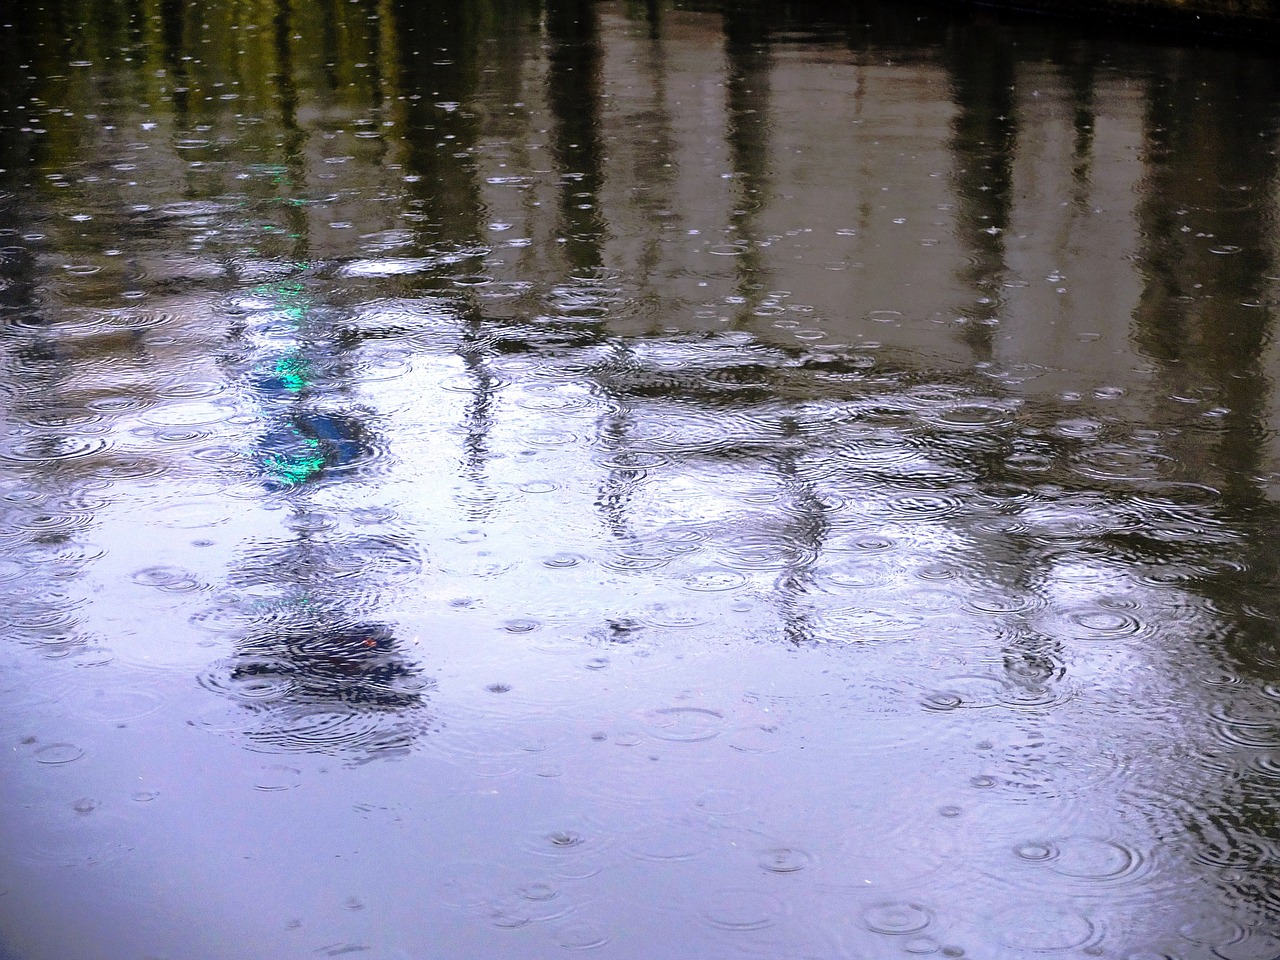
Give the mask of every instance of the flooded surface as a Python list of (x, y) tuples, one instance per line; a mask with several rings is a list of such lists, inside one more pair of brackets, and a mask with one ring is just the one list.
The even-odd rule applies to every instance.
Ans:
[(621, 958), (1091, 957), (1274, 960), (1280, 953), (1280, 614), (1277, 188), (1280, 96), (1275, 63), (1244, 54), (1085, 36), (1072, 26), (887, 4), (779, 11), (613, 3), (50, 1), (0, 12), (0, 948), (7, 958), (553, 957), (567, 950)]

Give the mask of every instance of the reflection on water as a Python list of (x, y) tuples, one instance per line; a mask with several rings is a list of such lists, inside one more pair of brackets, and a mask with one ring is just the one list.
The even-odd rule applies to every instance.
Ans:
[(1280, 647), (1276, 632), (1278, 486), (1275, 193), (1280, 103), (1272, 62), (1254, 56), (1083, 36), (1067, 26), (922, 5), (796, 6), (497, 0), (428, 5), (390, 0), (212, 5), (60, 1), (6, 11), (0, 29), (0, 556), (5, 823), (0, 851), (0, 952), (24, 958), (243, 957), (245, 942), (269, 956), (539, 956), (558, 947), (640, 958), (659, 935), (672, 956), (1098, 956), (1272, 960), (1280, 954)]

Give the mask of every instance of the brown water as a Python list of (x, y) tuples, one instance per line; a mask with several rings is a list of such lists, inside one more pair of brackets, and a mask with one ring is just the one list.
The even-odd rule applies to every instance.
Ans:
[(0, 955), (19, 960), (554, 957), (574, 949), (614, 958), (1090, 957), (1273, 960), (1280, 955), (1280, 506), (1277, 194), (1280, 74), (1254, 54), (1083, 35), (1074, 26), (887, 3), (805, 7), (535, 2), (48, 0), (0, 9)]

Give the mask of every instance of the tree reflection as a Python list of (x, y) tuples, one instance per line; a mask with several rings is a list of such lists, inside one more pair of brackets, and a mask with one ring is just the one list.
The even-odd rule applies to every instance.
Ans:
[(483, 3), (456, 3), (438, 7), (406, 2), (393, 5), (396, 28), (395, 64), (399, 88), (411, 106), (404, 116), (407, 147), (405, 166), (410, 173), (415, 239), (425, 251), (443, 256), (440, 268), (423, 274), (415, 286), (420, 293), (434, 295), (444, 291), (459, 321), (457, 353), (472, 384), (462, 426), (464, 434), (463, 474), (470, 489), (464, 496), (469, 519), (485, 520), (494, 500), (488, 484), (489, 435), (493, 427), (500, 381), (493, 371), (494, 325), (482, 307), (482, 289), (492, 279), (478, 272), (460, 282), (460, 263), (478, 271), (488, 250), (479, 177), (473, 154), (483, 131), (476, 101), (480, 92), (482, 46), (516, 43), (516, 49), (497, 48), (512, 62), (519, 62), (522, 48), (518, 30), (495, 31), (495, 21), (513, 25), (531, 20), (534, 7), (523, 0), (493, 6)]
[(1245, 61), (1202, 72), (1171, 54), (1166, 75), (1153, 83), (1147, 100), (1146, 147), (1151, 173), (1148, 190), (1139, 205), (1144, 241), (1139, 257), (1145, 285), (1133, 316), (1135, 340), (1157, 363), (1165, 408), (1152, 415), (1175, 417), (1181, 429), (1168, 433), (1179, 475), (1221, 491), (1219, 509), (1234, 528), (1247, 532), (1240, 557), (1247, 576), (1219, 565), (1201, 582), (1208, 598), (1225, 611), (1257, 611), (1234, 624), (1227, 637), (1232, 658), (1243, 668), (1266, 675), (1280, 662), (1280, 652), (1268, 622), (1276, 604), (1270, 585), (1280, 580), (1276, 556), (1254, 532), (1267, 529), (1278, 513), (1267, 487), (1267, 477), (1274, 468), (1274, 385), (1265, 365), (1274, 335), (1275, 249), (1269, 221), (1270, 185), (1276, 174), (1275, 79), (1264, 66)]

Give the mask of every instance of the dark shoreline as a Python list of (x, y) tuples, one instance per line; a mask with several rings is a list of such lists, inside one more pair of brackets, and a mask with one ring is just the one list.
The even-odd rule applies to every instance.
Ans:
[(1101, 22), (1121, 28), (1262, 43), (1280, 38), (1280, 4), (1274, 0), (964, 0), (968, 5), (1057, 17), (1091, 23)]
[(922, 17), (960, 20), (989, 19), (993, 25), (1022, 21), (1055, 22), (1094, 37), (1102, 35), (1134, 41), (1151, 39), (1246, 50), (1262, 54), (1273, 53), (1280, 38), (1280, 0), (850, 0), (675, 0), (678, 7), (696, 10), (719, 10), (731, 19), (758, 20), (765, 10), (782, 11), (782, 19), (827, 19), (835, 23), (859, 23), (870, 25), (885, 20), (885, 7), (917, 9)]

